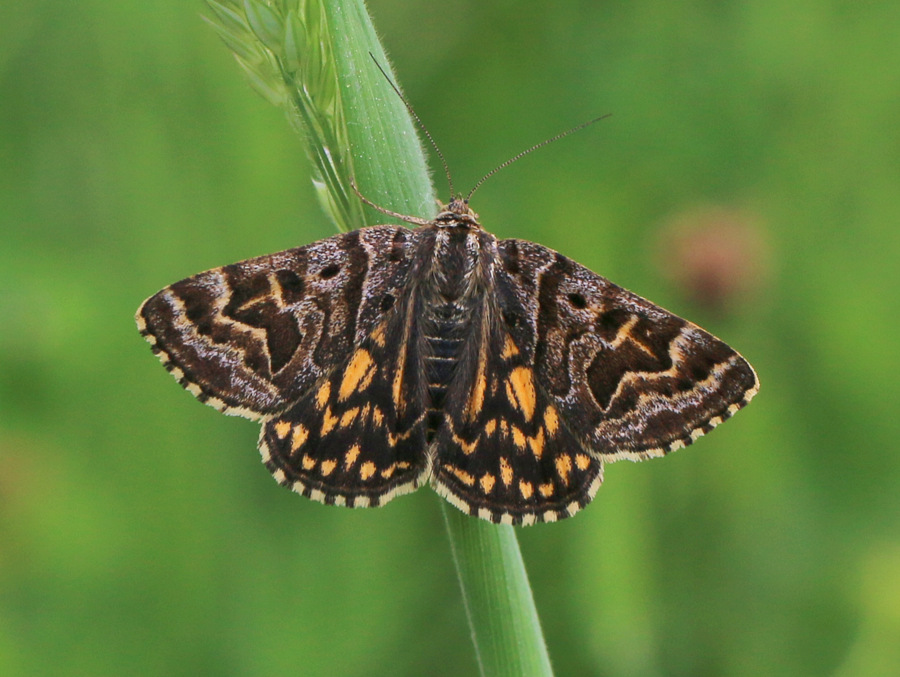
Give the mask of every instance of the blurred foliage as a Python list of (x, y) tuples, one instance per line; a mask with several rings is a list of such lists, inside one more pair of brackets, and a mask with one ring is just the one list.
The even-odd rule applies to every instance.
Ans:
[[(899, 6), (896, 2), (610, 3), (507, 2), (370, 0), (370, 8), (405, 91), (443, 149), (461, 189), (520, 149), (600, 113), (614, 117), (521, 161), (480, 188), (475, 207), (493, 233), (536, 240), (705, 326), (742, 351), (759, 370), (763, 390), (750, 407), (696, 446), (663, 460), (612, 466), (594, 503), (572, 520), (518, 532), (554, 663), (559, 675), (880, 675), (900, 673), (900, 457), (897, 446), (900, 214)], [(279, 110), (253, 94), (224, 46), (189, 3), (12, 2), (0, 28), (0, 674), (271, 675), (472, 674), (474, 660), (435, 494), (425, 489), (379, 510), (350, 511), (313, 504), (275, 486), (255, 453), (256, 426), (200, 406), (165, 374), (133, 327), (135, 307), (159, 287), (206, 268), (312, 241), (335, 232), (318, 207), (303, 147)], [(660, 247), (692, 214), (729, 214), (723, 229), (751, 229), (755, 262), (737, 294), (708, 305), (671, 268), (700, 262)]]

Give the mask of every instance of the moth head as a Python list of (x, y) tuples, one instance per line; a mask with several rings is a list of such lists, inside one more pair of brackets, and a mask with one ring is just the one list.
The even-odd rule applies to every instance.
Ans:
[(435, 219), (435, 225), (446, 227), (460, 227), (479, 228), (481, 227), (478, 221), (478, 216), (469, 206), (468, 199), (460, 196), (456, 196), (447, 204), (441, 206), (441, 211)]

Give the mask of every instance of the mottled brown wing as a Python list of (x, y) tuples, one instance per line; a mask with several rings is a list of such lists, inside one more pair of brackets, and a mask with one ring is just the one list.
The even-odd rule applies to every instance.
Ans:
[(418, 343), (415, 339), (414, 291), (409, 289), (396, 300), (393, 309), (367, 338), (351, 352), (342, 356), (340, 365), (320, 380), (315, 387), (287, 410), (272, 417), (264, 423), (259, 445), (264, 463), (279, 483), (320, 502), (355, 507), (372, 507), (384, 504), (395, 496), (412, 491), (423, 481), (429, 469), (426, 451), (426, 411), (422, 364)]
[(495, 279), (500, 312), (516, 345), (533, 366), (536, 387), (558, 411), (561, 423), (598, 461), (637, 460), (662, 455), (693, 442), (749, 402), (759, 389), (756, 374), (747, 361), (729, 346), (697, 326), (612, 283), (562, 255), (537, 244), (516, 240), (501, 240)]
[(409, 277), (412, 253), (417, 243), (417, 231), (395, 226), (377, 226), (327, 238), (309, 245), (210, 270), (173, 284), (146, 300), (135, 315), (138, 327), (168, 370), (197, 398), (225, 413), (259, 420), (285, 410), (336, 369), (374, 330), (392, 308)]
[(432, 482), (437, 492), (465, 512), (496, 523), (525, 524), (554, 521), (574, 514), (591, 500), (602, 482), (602, 462), (590, 454), (572, 431), (564, 425), (558, 407), (540, 386), (533, 362), (533, 353), (524, 348), (531, 343), (516, 334), (524, 325), (507, 325), (499, 311), (497, 294), (485, 294), (484, 312), (473, 323), (474, 330), (447, 393), (442, 423), (435, 435)]

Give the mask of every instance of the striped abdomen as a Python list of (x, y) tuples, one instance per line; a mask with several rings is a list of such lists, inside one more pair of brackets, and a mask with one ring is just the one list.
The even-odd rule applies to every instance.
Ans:
[(432, 321), (426, 323), (424, 364), (430, 404), (428, 414), (428, 437), (429, 441), (440, 424), (447, 390), (452, 379), (463, 349), (468, 319), (454, 315), (443, 319), (429, 317)]
[(433, 263), (423, 286), (427, 301), (424, 305), (424, 317), (420, 318), (424, 343), (424, 365), (429, 399), (428, 422), (428, 441), (440, 425), (447, 391), (452, 381), (472, 327), (472, 320), (481, 296), (477, 289), (482, 285), (477, 269), (480, 251), (479, 234), (465, 228), (451, 228), (439, 232), (435, 244)]

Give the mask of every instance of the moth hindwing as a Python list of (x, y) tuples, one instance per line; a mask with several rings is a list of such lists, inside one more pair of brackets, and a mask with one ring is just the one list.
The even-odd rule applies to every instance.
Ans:
[(736, 351), (700, 328), (619, 287), (556, 252), (531, 242), (498, 239), (483, 229), (464, 201), (455, 200), (432, 222), (421, 227), (376, 226), (201, 273), (160, 290), (138, 309), (136, 324), (168, 370), (191, 394), (221, 411), (261, 421), (260, 453), (278, 482), (320, 502), (357, 507), (380, 505), (427, 482), (460, 510), (493, 522), (527, 524), (570, 517), (590, 501), (602, 482), (604, 462), (660, 456), (693, 442), (746, 404), (759, 389), (755, 372)]

